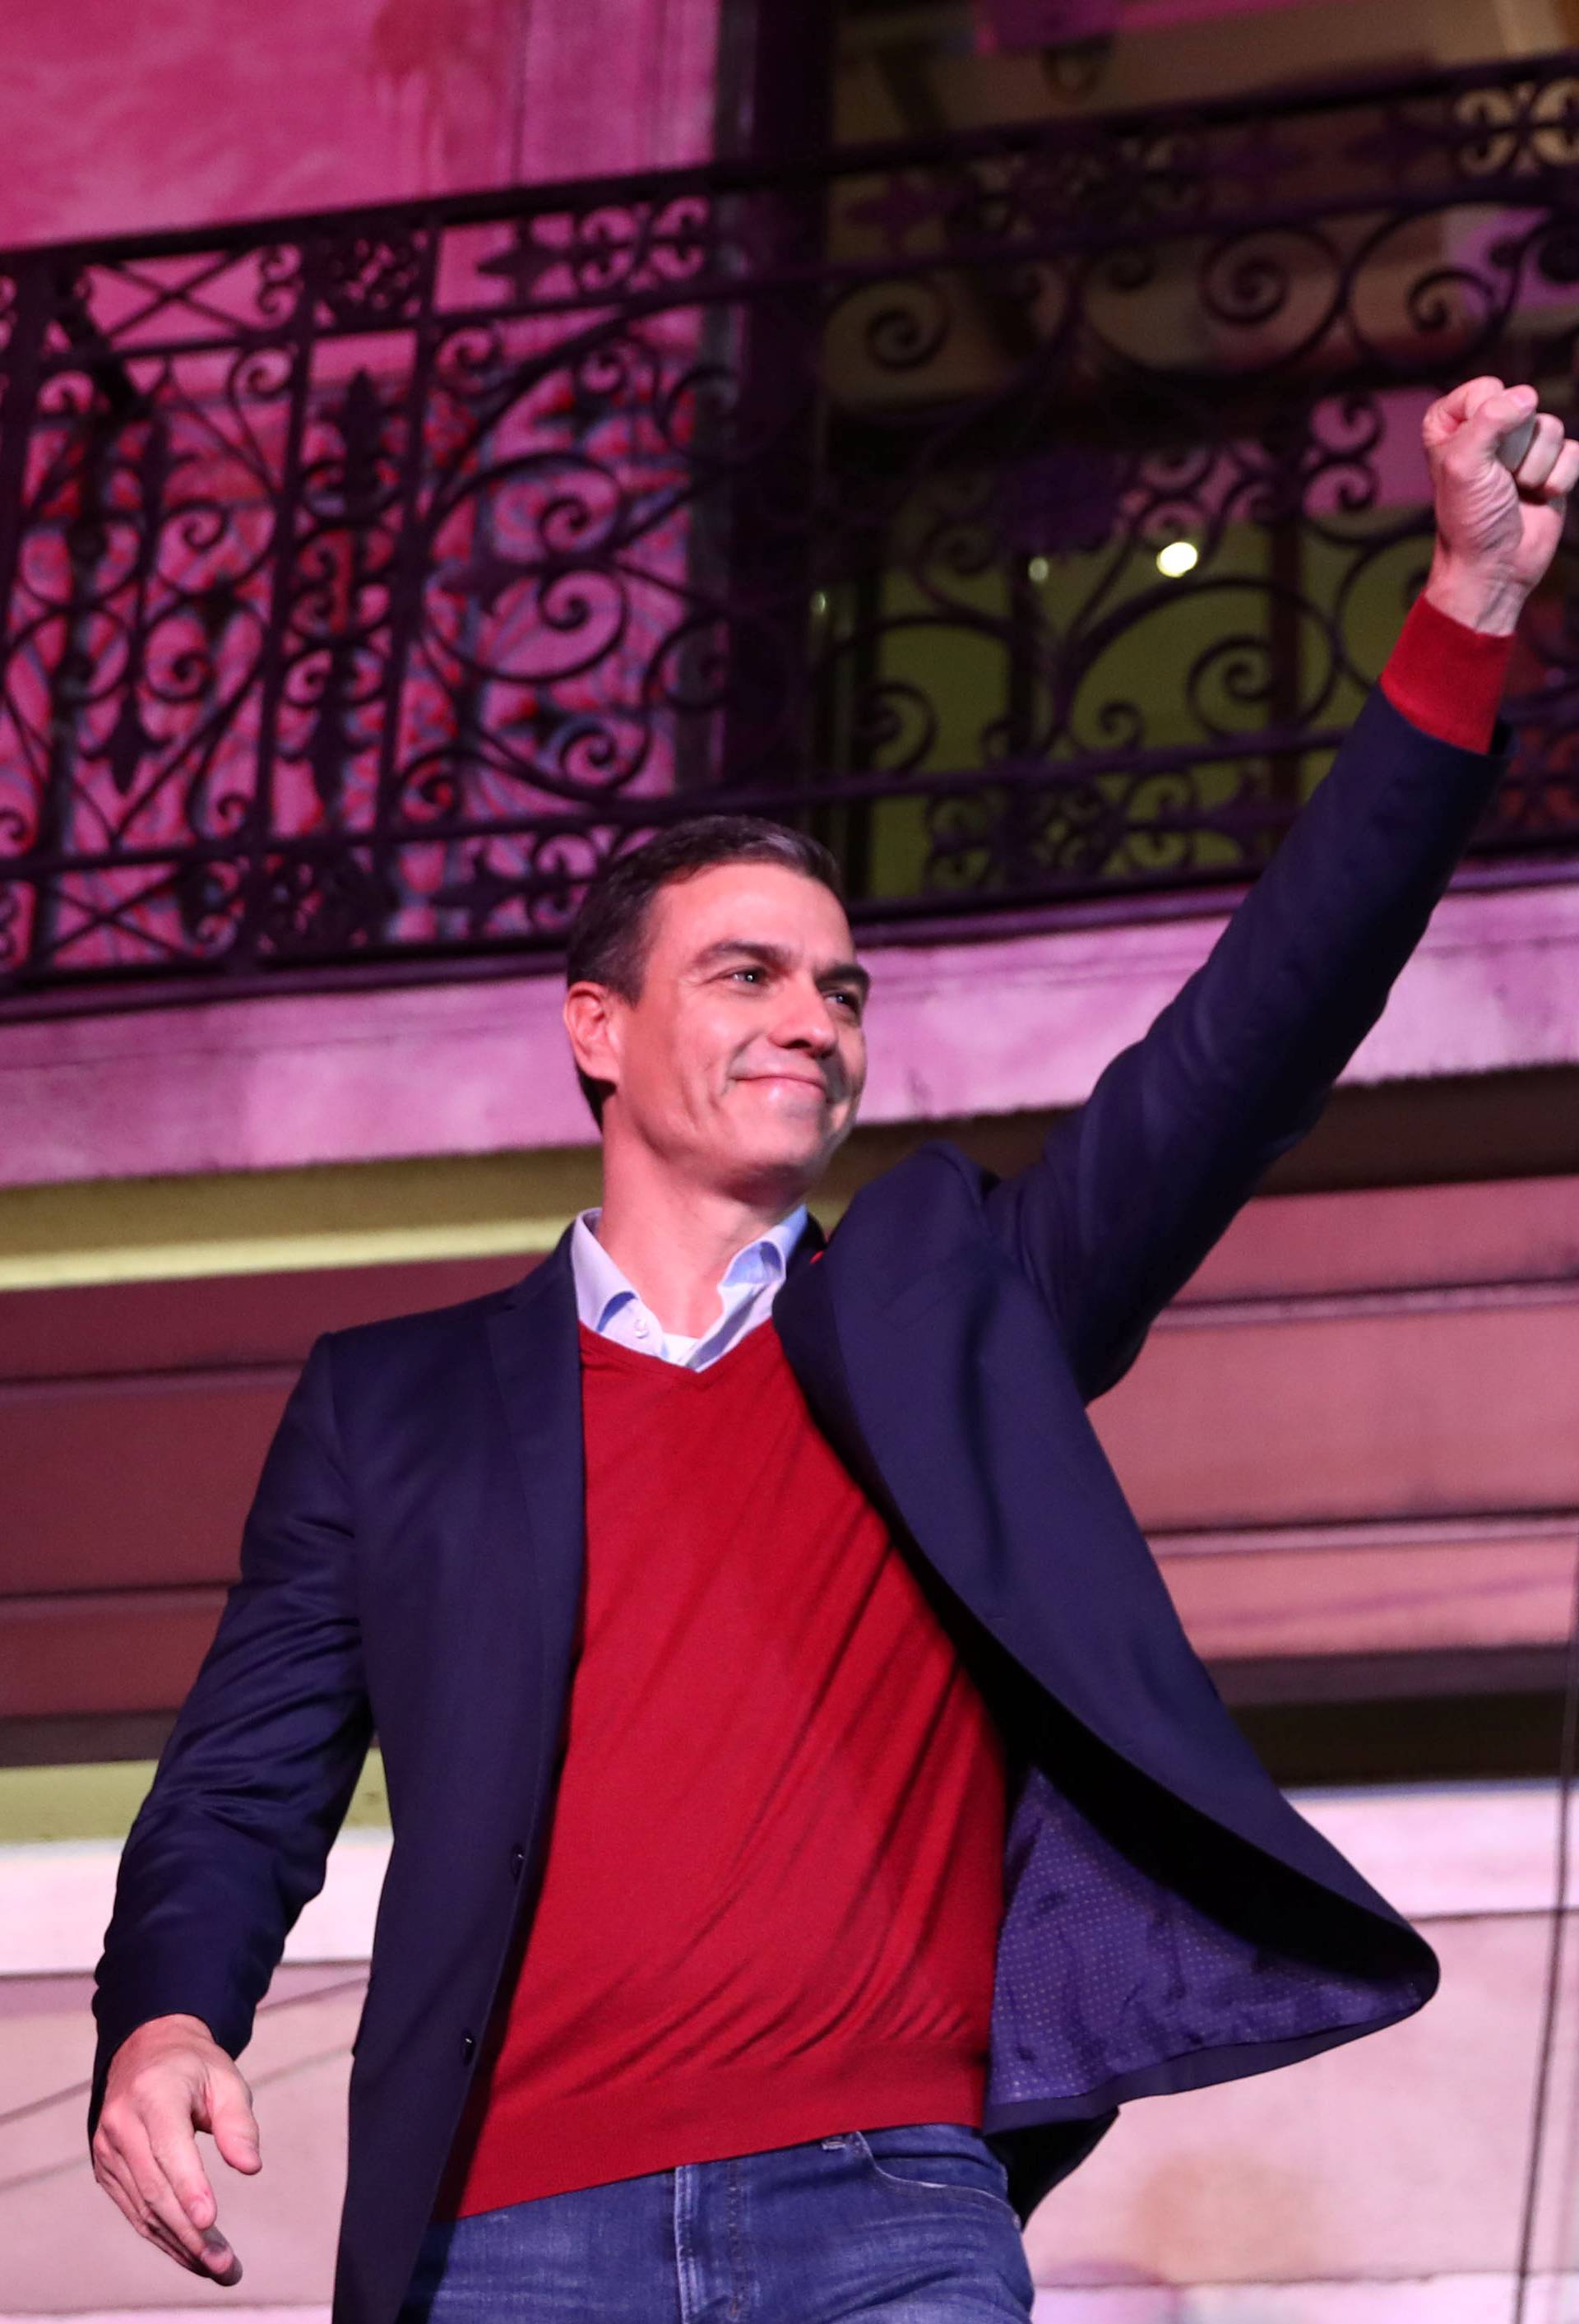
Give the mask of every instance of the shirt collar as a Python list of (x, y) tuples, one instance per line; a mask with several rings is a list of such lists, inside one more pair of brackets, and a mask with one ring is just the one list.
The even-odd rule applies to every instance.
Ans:
[[(620, 1306), (639, 1298), (633, 1286), (598, 1240), (595, 1231), (601, 1211), (596, 1207), (578, 1213), (572, 1232), (571, 1257), (579, 1320), (600, 1333)], [(758, 1286), (786, 1275), (789, 1257), (806, 1223), (808, 1212), (803, 1203), (733, 1256), (718, 1282), (721, 1295), (740, 1285)]]

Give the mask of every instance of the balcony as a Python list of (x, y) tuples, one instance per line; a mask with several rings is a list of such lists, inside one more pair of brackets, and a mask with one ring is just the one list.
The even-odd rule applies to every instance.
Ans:
[[(1579, 322), (1579, 80), (1566, 57), (864, 150), (790, 171), (724, 166), (14, 254), (1, 260), (0, 583), (7, 609), (0, 720), (0, 1003), (12, 1014), (437, 975), (552, 960), (585, 876), (647, 829), (705, 807), (767, 813), (817, 831), (840, 855), (863, 942), (1005, 931), (1077, 915), (1130, 918), (1253, 878), (1324, 770), (1421, 577), (1429, 529), (1417, 422), (1430, 394), (1478, 369), (1532, 379), (1566, 410)], [(1481, 863), (1563, 878), (1579, 845), (1572, 728), (1579, 677), (1571, 557), (1529, 613), (1514, 686), (1514, 768), (1476, 844)]]

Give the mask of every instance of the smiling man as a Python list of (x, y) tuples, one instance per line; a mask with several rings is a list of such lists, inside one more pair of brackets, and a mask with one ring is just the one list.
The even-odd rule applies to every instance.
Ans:
[(833, 862), (817, 844), (754, 818), (718, 816), (678, 827), (613, 868), (586, 899), (571, 941), (565, 1018), (581, 1079), (605, 1136), (605, 1199), (601, 1213), (583, 1222), (576, 1250), (591, 1265), (599, 1250), (641, 1275), (648, 1309), (674, 1319), (684, 1334), (717, 1322), (720, 1277), (769, 1215), (781, 1244), (794, 1248), (789, 1218), (853, 1124), (866, 1072), (864, 1011), (870, 977), (855, 960)]
[(868, 1185), (826, 1239), (804, 1203), (855, 1118), (865, 1074), (865, 990), (831, 859), (794, 832), (735, 816), (683, 823), (610, 866), (591, 887), (571, 936), (565, 1024), (603, 1142), (603, 1198), (512, 1291), (320, 1340), (288, 1406), (246, 1528), (242, 1574), (126, 1847), (99, 1977), (91, 2142), (98, 2180), (143, 2236), (191, 2271), (238, 2280), (193, 2130), (243, 2172), (259, 2168), (258, 2126), (235, 2060), (297, 1914), (314, 1893), (376, 1726), (395, 1833), (354, 2065), (335, 2324), (657, 2324), (749, 2316), (779, 2324), (976, 2324), (1031, 2312), (1020, 2221), (1106, 2132), (1124, 2101), (1289, 2064), (1407, 2015), (1436, 1983), (1428, 1948), (1288, 1805), (1250, 1753), (1193, 1655), (1086, 1416), (1271, 1162), (1302, 1134), (1386, 1000), (1497, 779), (1492, 736), (1513, 622), (1555, 549), (1579, 456), (1529, 392), (1481, 379), (1436, 404), (1425, 423), (1439, 534), (1427, 592), (1330, 775), (1198, 973), (1021, 1174), (1000, 1180), (936, 1142)]

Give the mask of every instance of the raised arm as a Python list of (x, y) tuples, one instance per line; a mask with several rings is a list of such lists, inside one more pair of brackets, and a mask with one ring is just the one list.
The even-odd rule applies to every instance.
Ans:
[(216, 2225), (216, 2207), (193, 2131), (211, 2129), (225, 2162), (246, 2172), (258, 2167), (257, 2135), (246, 2086), (234, 2064), (298, 1912), (322, 1886), (328, 1850), (344, 1814), (372, 1736), (353, 1583), (353, 1524), (334, 1414), (330, 1342), (319, 1342), (292, 1394), (271, 1446), (243, 1538), (242, 1572), (122, 1854), (113, 1914), (95, 1979), (99, 2036), (88, 2126), (96, 2177), (141, 2235), (189, 2271), (231, 2283), (241, 2269)]
[(1555, 416), (1538, 413), (1536, 392), (1486, 378), (1466, 383), (1430, 408), (1423, 429), (1438, 528), (1430, 577), (1397, 652), (1308, 807), (1208, 956), (1142, 1039), (1110, 1063), (1084, 1106), (1055, 1126), (1037, 1163), (991, 1188), (986, 1203), (992, 1230), (1054, 1307), (1088, 1397), (1110, 1387), (1132, 1360), (1157, 1312), (1188, 1278), (1273, 1161), (1311, 1127), (1335, 1079), (1380, 1014), (1392, 983), (1418, 940), (1501, 770), (1489, 750), (1511, 634), (1525, 600), (1555, 554), (1579, 458)]

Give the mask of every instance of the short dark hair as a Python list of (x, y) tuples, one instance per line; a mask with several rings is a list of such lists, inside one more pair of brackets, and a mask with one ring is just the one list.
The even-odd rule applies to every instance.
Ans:
[[(821, 882), (844, 905), (846, 898), (837, 861), (821, 842), (768, 819), (744, 814), (708, 813), (672, 824), (627, 853), (610, 858), (591, 880), (568, 929), (565, 971), (567, 987), (583, 980), (601, 984), (634, 1004), (640, 998), (650, 946), (652, 903), (660, 890), (713, 866), (737, 862), (772, 862)], [(578, 1082), (598, 1124), (611, 1085), (585, 1074), (577, 1065)]]

